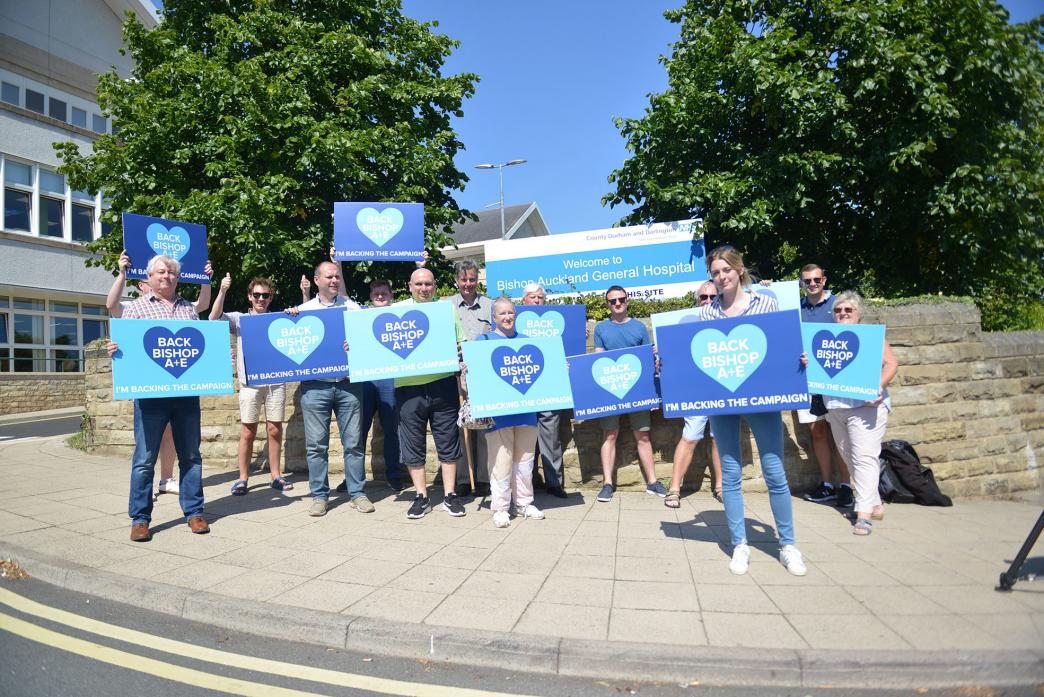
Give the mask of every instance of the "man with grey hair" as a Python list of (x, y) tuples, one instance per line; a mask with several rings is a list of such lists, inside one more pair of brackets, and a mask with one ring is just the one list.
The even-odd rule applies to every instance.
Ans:
[[(560, 435), (560, 411), (545, 411), (537, 413), (537, 452), (542, 468), (546, 491), (550, 494), (559, 498), (567, 498), (563, 485), (563, 453)], [(546, 291), (539, 283), (529, 283), (524, 290), (523, 305), (544, 305), (546, 300)]]
[[(186, 397), (163, 397), (134, 400), (134, 452), (132, 456), (128, 512), (132, 522), (130, 540), (137, 542), (149, 541), (152, 536), (150, 526), (153, 507), (152, 486), (154, 470), (166, 425), (171, 425), (180, 473), (179, 501), (190, 530), (198, 535), (208, 533), (210, 528), (203, 514), (204, 504), (200, 447), (200, 404), (198, 396)], [(176, 293), (180, 269), (180, 263), (167, 255), (157, 255), (150, 260), (146, 270), (150, 292), (131, 302), (122, 312), (125, 319), (199, 320), (195, 305)], [(118, 345), (111, 341), (106, 346), (111, 359), (119, 350)], [(206, 274), (212, 275), (209, 260), (206, 265)]]
[[(493, 304), (491, 298), (477, 293), (479, 269), (476, 261), (466, 259), (454, 263), (454, 275), (458, 293), (449, 298), (455, 309), (460, 320), (466, 339), (470, 341), (483, 334), (493, 330), (492, 315)], [(479, 496), (486, 496), (490, 493), (485, 463), (488, 458), (484, 438), (471, 439), (468, 446), (471, 454), (471, 463), (474, 464), (476, 488), (474, 493)], [(458, 467), (457, 474), (456, 491), (466, 496), (471, 490), (468, 473), (464, 467)]]

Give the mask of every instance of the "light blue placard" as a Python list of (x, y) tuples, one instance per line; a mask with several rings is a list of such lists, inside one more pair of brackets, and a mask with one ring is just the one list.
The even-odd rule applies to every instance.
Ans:
[(346, 355), (344, 351), (344, 323), (342, 317), (345, 313), (343, 307), (302, 311), (296, 317), (283, 313), (243, 314), (240, 319), (240, 329), (244, 354), (244, 365), (247, 375), (240, 379), (252, 386), (320, 379), (342, 378), (349, 375)]
[(111, 339), (120, 346), (112, 361), (114, 400), (229, 394), (234, 392), (231, 358), (230, 337), (227, 324), (203, 321), (126, 319), (111, 319)]
[(473, 415), (479, 418), (565, 409), (573, 406), (562, 342), (556, 338), (518, 338), (492, 341), (470, 341), (462, 344), (463, 357), (467, 367), (467, 385)]
[(678, 324), (700, 321), (699, 316), (700, 308), (696, 307), (693, 308), (652, 314), (650, 318), (653, 334), (652, 340), (655, 344), (657, 341), (657, 330), (664, 326), (670, 326)]
[(755, 292), (773, 297), (777, 300), (779, 311), (800, 310), (800, 282), (796, 280), (793, 281), (775, 281), (767, 285), (755, 284), (752, 288)]
[(665, 417), (778, 411), (809, 408), (810, 400), (806, 374), (800, 363), (802, 348), (799, 310), (785, 311), (661, 327), (658, 334), (658, 348), (661, 361), (661, 390)]
[(530, 338), (561, 337), (567, 357), (586, 353), (586, 306), (570, 304), (568, 305), (515, 305), (516, 321), (515, 328), (518, 333)]
[(334, 240), (335, 256), (336, 260), (421, 261), (424, 257), (424, 217), (423, 204), (415, 203), (336, 202), (334, 206)]
[(345, 329), (349, 346), (348, 361), (353, 381), (367, 381), (455, 372), (459, 370), (454, 310), (450, 303), (431, 302), (427, 303), (405, 304), (344, 313)]
[(181, 266), (179, 282), (206, 285), (211, 283), (210, 277), (206, 275), (205, 268), (208, 257), (207, 231), (205, 225), (127, 213), (123, 213), (122, 218), (124, 237), (124, 247), (131, 262), (126, 275), (132, 279), (147, 279), (146, 268), (152, 257), (165, 254), (179, 262)]
[(575, 418), (581, 420), (659, 408), (661, 400), (657, 391), (655, 376), (655, 363), (652, 344), (635, 347), (569, 357), (569, 374), (574, 405), (573, 409)]
[(806, 323), (802, 325), (803, 347), (809, 358), (807, 373), (809, 390), (813, 393), (864, 400), (877, 399), (880, 386), (885, 335), (885, 325), (875, 325), (822, 323)]

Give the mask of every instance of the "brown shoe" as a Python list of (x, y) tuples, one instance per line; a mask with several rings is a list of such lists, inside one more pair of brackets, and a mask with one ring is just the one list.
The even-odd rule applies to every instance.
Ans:
[(130, 540), (137, 542), (143, 542), (151, 540), (152, 534), (146, 521), (145, 522), (132, 524), (130, 535)]
[(191, 531), (196, 534), (205, 534), (210, 532), (210, 528), (207, 522), (203, 516), (194, 516), (188, 519), (187, 523)]

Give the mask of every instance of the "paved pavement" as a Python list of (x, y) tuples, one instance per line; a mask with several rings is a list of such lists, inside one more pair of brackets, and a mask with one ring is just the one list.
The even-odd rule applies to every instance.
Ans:
[[(797, 539), (808, 565), (807, 577), (793, 577), (777, 562), (767, 495), (746, 496), (752, 556), (749, 574), (737, 577), (728, 572), (728, 536), (722, 509), (707, 493), (687, 495), (676, 512), (645, 493), (619, 493), (610, 504), (595, 503), (593, 491), (572, 492), (568, 501), (538, 497), (547, 520), (515, 520), (507, 531), (493, 528), (488, 507), (472, 501), (463, 519), (437, 511), (416, 522), (404, 517), (412, 496), (369, 485), (377, 512), (363, 515), (336, 497), (326, 518), (309, 518), (306, 481), (285, 496), (267, 488), (267, 474), (253, 475), (249, 496), (228, 495), (234, 473), (205, 469), (203, 478), (212, 534), (196, 537), (184, 526), (176, 496), (162, 495), (156, 505), (151, 543), (131, 543), (126, 513), (129, 466), (123, 459), (86, 455), (55, 438), (0, 442), (0, 472), (7, 490), (0, 502), (0, 556), (12, 556), (43, 581), (160, 611), (268, 636), (385, 653), (571, 675), (752, 684), (904, 687), (1044, 683), (1044, 582), (1027, 580), (1005, 595), (992, 589), (1041, 512), (1039, 504), (965, 499), (948, 509), (892, 505), (870, 538), (857, 538), (836, 509), (794, 499)], [(1044, 574), (1044, 540), (1031, 555), (1030, 567)]]

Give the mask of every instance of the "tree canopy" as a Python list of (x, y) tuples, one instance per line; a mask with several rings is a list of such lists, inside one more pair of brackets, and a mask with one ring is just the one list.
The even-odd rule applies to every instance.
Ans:
[(1027, 303), (1040, 307), (1044, 278), (1044, 58), (1041, 18), (1019, 25), (1009, 24), (1007, 11), (991, 0), (691, 0), (664, 15), (681, 27), (670, 57), (662, 57), (669, 79), (667, 91), (652, 95), (644, 117), (616, 121), (632, 155), (608, 177), (616, 187), (602, 203), (635, 205), (625, 224), (703, 216), (710, 244), (735, 243), (765, 277), (792, 277), (805, 262), (825, 266), (834, 287), (855, 287), (877, 295), (936, 293), (977, 296), (988, 327), (1010, 326), (1005, 317)]
[[(123, 36), (136, 65), (131, 79), (122, 79), (114, 72), (101, 76), (98, 88), (99, 105), (113, 119), (114, 133), (100, 136), (91, 154), (82, 155), (71, 142), (55, 145), (73, 188), (104, 192), (112, 207), (102, 219), (115, 227), (112, 233), (88, 245), (103, 255), (100, 263), (113, 269), (123, 244), (119, 215), (125, 211), (207, 224), (211, 259), (218, 274), (232, 272), (236, 289), (243, 290), (252, 275), (272, 276), (287, 303), (299, 297), (298, 278), (327, 256), (333, 233), (332, 214), (334, 201), (396, 201), (425, 203), (426, 246), (433, 250), (451, 241), (444, 231), (465, 216), (449, 192), (462, 188), (468, 178), (454, 166), (453, 157), (462, 146), (449, 122), (473, 92), (477, 75), (443, 76), (441, 65), (458, 43), (401, 14), (400, 0), (165, 0), (161, 25), (148, 31), (128, 13)], [(403, 281), (413, 264), (344, 263), (347, 288), (365, 296), (365, 282), (377, 275)], [(446, 265), (438, 257), (428, 264), (438, 270)]]

